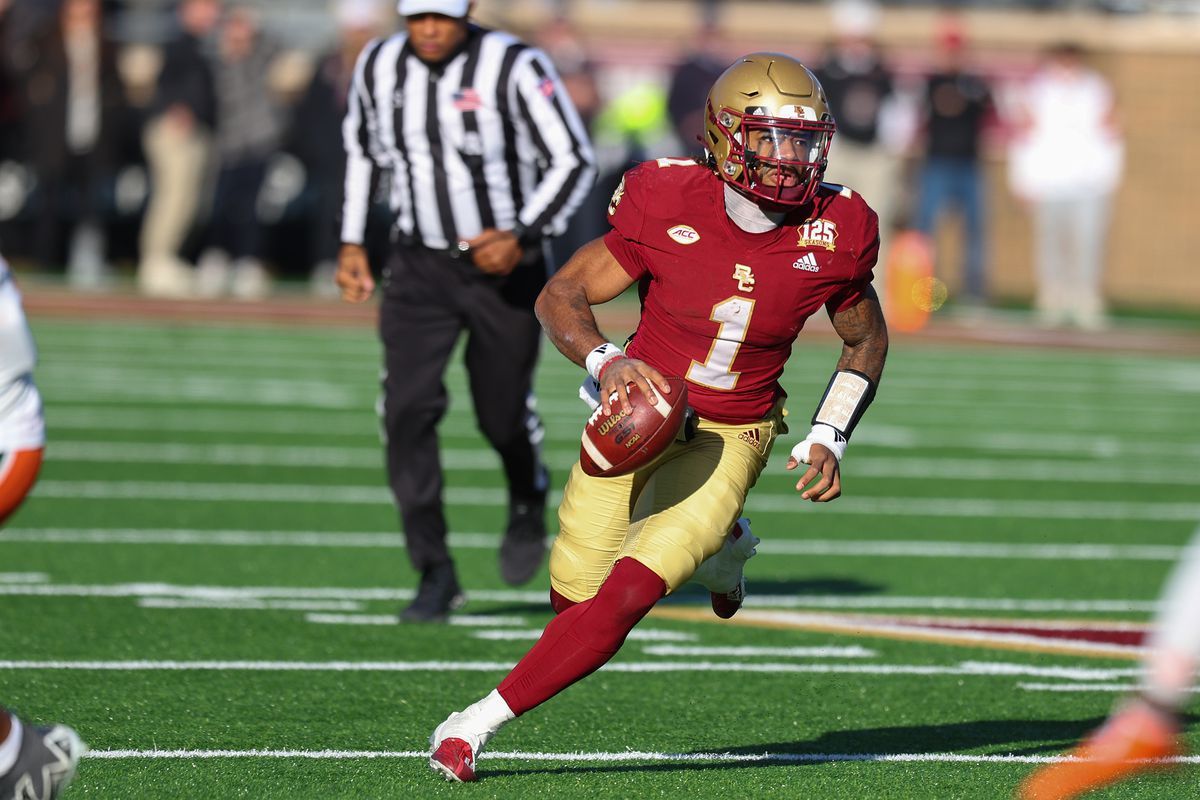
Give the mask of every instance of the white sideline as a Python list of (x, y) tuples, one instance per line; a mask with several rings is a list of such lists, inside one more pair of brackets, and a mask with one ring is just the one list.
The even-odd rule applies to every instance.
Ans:
[[(482, 760), (557, 761), (566, 762), (655, 762), (814, 763), (866, 762), (915, 763), (979, 763), (1046, 764), (1072, 760), (1062, 756), (1043, 756), (942, 753), (853, 753), (849, 754), (803, 753), (671, 753), (647, 751), (594, 752), (485, 751), (478, 757)], [(89, 750), (85, 758), (108, 759), (208, 759), (231, 758), (326, 759), (335, 760), (428, 758), (428, 751), (288, 750)], [(1200, 764), (1200, 756), (1180, 756), (1154, 761), (1165, 764)]]
[[(623, 661), (605, 665), (600, 671), (627, 673), (657, 673), (680, 672), (861, 675), (897, 675), (1058, 678), (1082, 681), (1099, 681), (1139, 675), (1139, 668), (1106, 668), (1063, 666), (1041, 667), (1027, 664), (965, 661), (953, 666), (846, 663), (842, 664), (814, 663), (808, 664), (722, 661), (638, 662)], [(303, 672), (507, 672), (515, 662), (463, 661), (326, 661), (148, 660), (113, 661), (91, 660), (69, 661), (46, 660), (0, 661), (0, 671), (51, 670), (118, 671), (268, 671)]]

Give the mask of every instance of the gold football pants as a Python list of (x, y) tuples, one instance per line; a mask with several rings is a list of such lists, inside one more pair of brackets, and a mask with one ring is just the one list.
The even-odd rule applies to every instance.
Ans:
[(632, 557), (664, 579), (669, 594), (687, 582), (703, 560), (717, 552), (741, 512), (748, 493), (765, 466), (775, 437), (784, 431), (782, 401), (762, 421), (734, 426), (702, 419), (691, 441), (675, 441), (659, 460), (633, 474), (612, 478), (588, 477), (578, 463), (572, 468), (559, 511), (560, 530), (550, 554), (551, 585), (557, 592), (576, 603), (593, 597), (618, 558)]

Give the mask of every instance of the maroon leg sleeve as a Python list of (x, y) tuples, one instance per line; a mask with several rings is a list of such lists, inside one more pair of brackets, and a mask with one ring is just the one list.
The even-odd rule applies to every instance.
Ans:
[(666, 593), (666, 586), (658, 575), (632, 558), (618, 560), (595, 597), (567, 608), (548, 624), (541, 638), (500, 684), (497, 690), (518, 717), (604, 665), (619, 649), (630, 631)]

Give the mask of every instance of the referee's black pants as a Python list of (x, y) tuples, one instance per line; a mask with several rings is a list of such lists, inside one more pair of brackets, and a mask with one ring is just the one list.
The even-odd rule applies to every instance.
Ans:
[(381, 410), (389, 483), (401, 515), (409, 558), (415, 569), (422, 572), (451, 561), (446, 542), (447, 527), (442, 500), (443, 482), (437, 427), (450, 401), (444, 382), (444, 371), (461, 332), (466, 332), (465, 364), (479, 429), (500, 456), (513, 502), (539, 502), (544, 498), (546, 476), (540, 460), (540, 443), (545, 431), (532, 406), (532, 383), (542, 332), (532, 307), (546, 279), (546, 266), (539, 253), (527, 259), (507, 277), (493, 277), (480, 272), (467, 258), (458, 259), (443, 251), (403, 246), (392, 249), (385, 272), (379, 323), (384, 352), (383, 403)]

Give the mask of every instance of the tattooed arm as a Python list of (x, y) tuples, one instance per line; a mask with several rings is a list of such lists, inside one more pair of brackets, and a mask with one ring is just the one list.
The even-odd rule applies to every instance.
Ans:
[(859, 303), (843, 311), (830, 315), (834, 328), (843, 341), (843, 350), (836, 369), (852, 369), (867, 375), (876, 385), (880, 381), (888, 349), (888, 335), (879, 300), (873, 288), (869, 288)]

